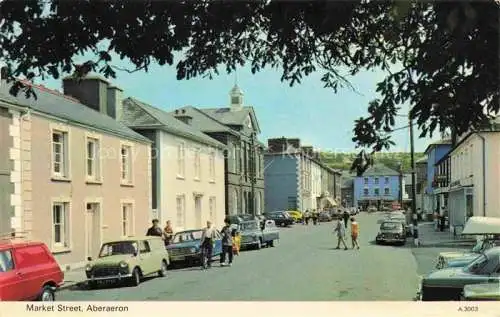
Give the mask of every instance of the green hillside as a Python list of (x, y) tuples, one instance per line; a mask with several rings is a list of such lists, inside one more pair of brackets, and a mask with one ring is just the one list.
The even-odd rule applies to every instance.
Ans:
[[(411, 160), (410, 153), (406, 152), (389, 152), (385, 153), (376, 153), (374, 156), (375, 163), (380, 163), (385, 165), (392, 169), (397, 170), (399, 163), (401, 163), (404, 171), (409, 171), (411, 168)], [(357, 154), (355, 153), (344, 153), (324, 152), (320, 153), (322, 161), (330, 167), (335, 169), (348, 170), (351, 168), (352, 161), (353, 161)], [(416, 161), (423, 157), (425, 153), (415, 153), (415, 159)]]

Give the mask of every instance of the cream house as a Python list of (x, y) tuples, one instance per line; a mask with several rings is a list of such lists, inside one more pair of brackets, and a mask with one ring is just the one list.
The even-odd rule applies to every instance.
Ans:
[(176, 230), (202, 228), (207, 220), (211, 220), (219, 229), (223, 224), (225, 215), (225, 171), (224, 156), (225, 146), (221, 143), (203, 133), (192, 125), (192, 117), (182, 110), (172, 114), (132, 98), (128, 98), (123, 101), (123, 115), (121, 119), (123, 123), (153, 141), (153, 152), (152, 156), (153, 172), (153, 209), (156, 213), (152, 215), (163, 223), (170, 219)]
[(461, 137), (458, 143), (449, 154), (450, 158), (451, 172), (450, 188), (448, 208), (450, 221), (450, 229), (457, 227), (462, 228), (468, 218), (472, 216), (500, 217), (500, 164), (498, 164), (498, 158), (500, 154), (500, 133), (498, 128), (498, 124), (494, 124), (492, 129), (475, 132), (471, 132)]
[[(115, 108), (114, 98), (105, 99), (94, 96), (102, 103), (94, 105), (97, 111), (73, 98), (41, 86), (34, 87), (38, 98), (26, 99), (21, 92), (16, 98), (8, 93), (9, 86), (3, 82), (0, 91), (0, 170), (2, 170), (0, 201), (2, 235), (45, 242), (63, 268), (70, 268), (84, 264), (88, 256), (97, 257), (102, 241), (143, 233), (149, 224), (151, 177), (150, 155), (151, 142), (120, 123), (103, 111), (106, 107)], [(109, 89), (106, 83), (100, 80), (89, 80), (86, 84), (107, 95), (116, 96), (120, 91), (113, 88)]]

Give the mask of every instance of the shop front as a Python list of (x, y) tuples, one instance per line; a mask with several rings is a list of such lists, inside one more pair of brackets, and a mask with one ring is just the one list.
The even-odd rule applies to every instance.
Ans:
[(455, 187), (451, 186), (450, 191), (448, 197), (448, 209), (450, 227), (450, 231), (456, 234), (460, 234), (469, 217), (473, 216), (473, 187), (471, 186), (464, 187), (460, 186)]

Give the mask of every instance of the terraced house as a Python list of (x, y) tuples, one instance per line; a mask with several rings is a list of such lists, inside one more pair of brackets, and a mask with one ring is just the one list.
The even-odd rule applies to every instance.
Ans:
[(170, 219), (175, 230), (202, 228), (207, 220), (211, 220), (216, 227), (221, 227), (224, 221), (225, 199), (225, 176), (224, 155), (225, 145), (201, 132), (193, 122), (191, 117), (184, 111), (172, 114), (133, 98), (126, 98), (123, 103), (123, 113), (121, 121), (128, 126), (153, 142), (152, 167), (153, 184), (152, 197), (152, 205), (155, 217), (163, 223)]
[[(150, 214), (151, 167), (150, 162), (151, 142), (115, 120), (120, 107), (120, 89), (110, 86), (103, 80), (90, 78), (79, 85), (70, 79), (63, 81), (66, 95), (40, 86), (34, 87), (37, 98), (26, 99), (22, 92), (15, 98), (8, 93), (10, 86), (3, 82), (0, 87), (0, 215), (1, 235), (36, 240), (46, 243), (62, 267), (67, 268), (83, 265), (88, 256), (97, 256), (102, 241), (144, 232), (149, 224)], [(68, 94), (81, 97), (77, 99), (68, 96)]]
[(227, 214), (260, 214), (264, 212), (264, 160), (263, 156), (265, 146), (258, 140), (258, 136), (261, 132), (254, 107), (244, 105), (243, 92), (236, 84), (229, 92), (229, 107), (201, 108), (190, 106), (184, 106), (172, 112), (174, 116), (186, 118), (203, 133), (226, 146), (225, 161), (225, 194), (226, 200), (224, 206)]

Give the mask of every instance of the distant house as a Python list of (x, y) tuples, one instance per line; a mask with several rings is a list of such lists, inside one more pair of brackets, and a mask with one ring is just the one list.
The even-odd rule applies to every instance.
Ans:
[(363, 176), (354, 178), (354, 200), (353, 202), (355, 207), (360, 207), (364, 209), (370, 206), (375, 206), (378, 208), (389, 205), (393, 202), (398, 202), (400, 194), (400, 175), (398, 171), (393, 170), (382, 164), (375, 164), (366, 170)]
[(436, 195), (435, 190), (438, 187), (434, 181), (435, 171), (435, 164), (449, 152), (451, 148), (451, 140), (447, 139), (445, 139), (429, 144), (424, 153), (427, 155), (427, 183), (425, 189), (424, 203), (423, 207), (426, 214), (431, 214), (437, 210), (442, 206), (447, 206), (447, 202), (448, 194), (442, 195)]
[(341, 193), (342, 199), (342, 205), (346, 207), (353, 207), (354, 205), (353, 198), (354, 200), (354, 182), (355, 178), (354, 176), (349, 174), (350, 173), (343, 173), (342, 176), (342, 183), (341, 187), (342, 195)]
[(144, 233), (150, 224), (151, 196), (151, 166), (150, 162), (151, 142), (115, 120), (120, 104), (121, 90), (108, 84), (105, 80), (89, 77), (77, 83), (70, 79), (63, 80), (65, 94), (39, 86), (34, 87), (37, 97), (28, 99), (20, 92), (17, 97), (11, 96), (8, 91), (10, 86), (3, 82), (0, 87), (0, 236), (36, 240), (46, 243), (63, 269), (85, 265), (87, 257), (96, 257), (103, 241)]

